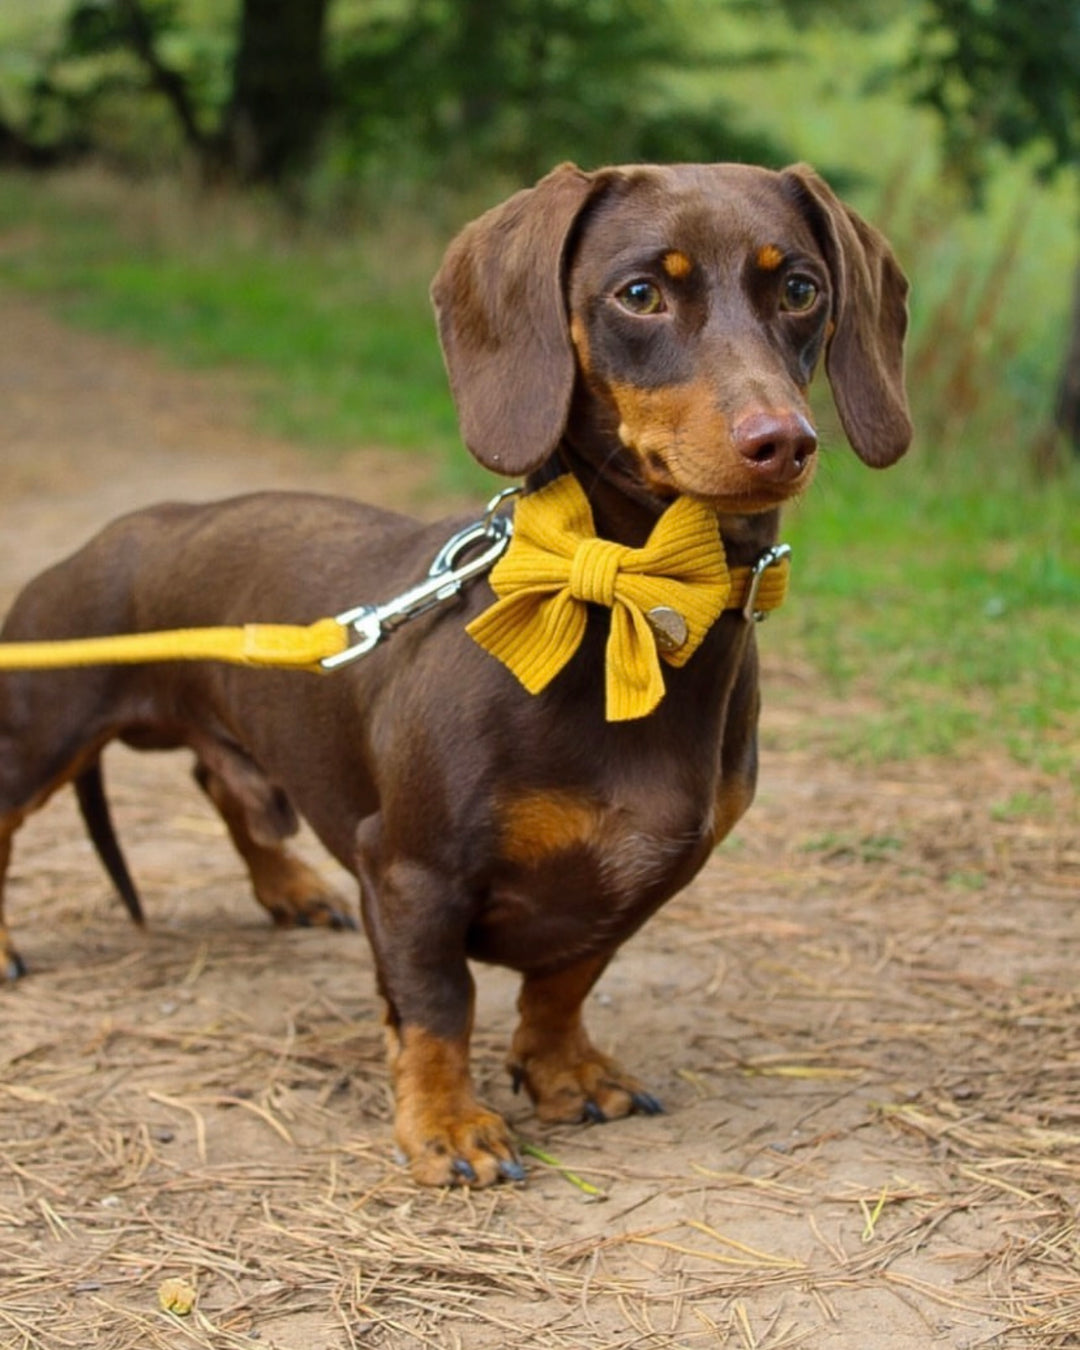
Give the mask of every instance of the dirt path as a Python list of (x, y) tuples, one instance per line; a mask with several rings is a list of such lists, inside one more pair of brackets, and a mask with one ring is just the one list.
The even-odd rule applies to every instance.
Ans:
[[(500, 1064), (512, 1023), (513, 981), (483, 971), (476, 1062), (482, 1088), (531, 1146), (554, 1157), (600, 1192), (598, 1196), (534, 1157), (528, 1187), (471, 1195), (418, 1193), (395, 1164), (370, 959), (361, 936), (269, 930), (249, 896), (218, 823), (191, 788), (182, 759), (110, 752), (107, 767), (120, 826), (152, 920), (145, 935), (124, 920), (66, 800), (56, 800), (20, 835), (8, 912), (33, 975), (0, 993), (0, 1347), (160, 1347), (569, 1347), (907, 1348), (1080, 1345), (1080, 993), (1080, 855), (1077, 804), (1064, 787), (1003, 761), (907, 764), (873, 773), (785, 747), (810, 743), (820, 697), (804, 671), (768, 668), (763, 787), (751, 816), (696, 882), (625, 950), (592, 1001), (598, 1041), (637, 1068), (668, 1105), (668, 1115), (584, 1129), (542, 1129), (510, 1092)], [(369, 452), (326, 466), (246, 430), (243, 396), (103, 339), (72, 333), (21, 300), (0, 307), (0, 609), (23, 580), (117, 512), (163, 496), (205, 498), (255, 486), (307, 485), (405, 504), (424, 491), (424, 471)], [(182, 1319), (158, 1312), (158, 1287), (169, 1276), (192, 1282), (198, 1310)]]

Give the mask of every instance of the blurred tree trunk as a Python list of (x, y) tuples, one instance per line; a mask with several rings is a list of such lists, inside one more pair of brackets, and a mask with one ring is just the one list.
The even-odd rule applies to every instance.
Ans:
[(1080, 455), (1080, 264), (1075, 272), (1073, 308), (1069, 341), (1059, 382), (1056, 415), (1056, 424), (1069, 440), (1076, 453)]
[(172, 108), (188, 145), (204, 157), (210, 151), (210, 144), (200, 128), (185, 80), (161, 59), (155, 38), (154, 27), (139, 0), (118, 0), (116, 7), (125, 37), (146, 67), (152, 84), (163, 96)]
[(222, 148), (225, 168), (245, 184), (260, 183), (279, 184), (291, 174), (308, 166), (314, 155), (331, 101), (324, 57), (324, 37), (329, 0), (244, 0), (234, 67), (232, 98), (223, 129)]
[(500, 32), (499, 12), (500, 0), (460, 0), (458, 8), (459, 35), (456, 55), (459, 65), (462, 96), (462, 128), (465, 135), (485, 129), (497, 112), (497, 101), (492, 92), (497, 82), (494, 77), (498, 62), (498, 36)]

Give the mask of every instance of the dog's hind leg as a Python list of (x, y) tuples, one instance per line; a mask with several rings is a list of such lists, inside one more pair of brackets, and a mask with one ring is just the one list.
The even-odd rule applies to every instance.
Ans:
[[(58, 755), (49, 772), (35, 755), (18, 756), (11, 748), (15, 740), (0, 733), (0, 979), (14, 980), (26, 973), (25, 964), (13, 944), (4, 917), (7, 876), (12, 855), (14, 836), (27, 817), (42, 806), (60, 788), (75, 781), (86, 816), (86, 807), (98, 812), (97, 820), (85, 817), (92, 840), (134, 920), (142, 922), (141, 908), (111, 827), (100, 778), (96, 777), (96, 788), (100, 796), (95, 801), (95, 770), (100, 752), (98, 745), (83, 746), (71, 756)], [(53, 766), (56, 762), (62, 766), (57, 772)], [(84, 778), (90, 780), (85, 786), (79, 781)]]
[(40, 808), (59, 789), (93, 768), (110, 733), (92, 716), (93, 692), (86, 694), (85, 684), (60, 678), (12, 675), (0, 679), (0, 978), (14, 979), (25, 973), (25, 967), (9, 936), (3, 917), (5, 889), (14, 836), (27, 817)]
[(282, 841), (297, 831), (298, 821), (284, 792), (269, 782), (258, 767), (241, 751), (215, 743), (211, 746), (198, 745), (194, 778), (218, 810), (235, 848), (247, 866), (256, 900), (267, 910), (276, 925), (284, 927), (325, 926), (340, 929), (358, 926), (347, 905), (314, 869), (286, 849)]

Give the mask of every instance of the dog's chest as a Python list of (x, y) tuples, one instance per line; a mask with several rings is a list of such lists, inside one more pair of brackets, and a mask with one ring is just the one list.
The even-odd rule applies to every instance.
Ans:
[(581, 790), (525, 790), (507, 793), (497, 808), (498, 855), (502, 864), (522, 877), (539, 876), (573, 857), (583, 864), (589, 861), (610, 894), (629, 898), (659, 881), (712, 830), (709, 802), (654, 794), (645, 801), (629, 796), (611, 801)]
[(608, 799), (587, 791), (518, 789), (504, 794), (497, 804), (495, 826), (497, 855), (487, 901), (473, 934), (475, 955), (520, 968), (572, 959), (619, 943), (700, 868), (713, 844), (715, 815), (711, 797), (676, 793), (660, 794), (630, 791)]
[(741, 628), (734, 646), (718, 632), (687, 666), (665, 672), (666, 697), (648, 719), (608, 724), (603, 713), (603, 626), (592, 623), (580, 652), (545, 699), (536, 702), (532, 722), (519, 721), (503, 743), (502, 771), (490, 774), (494, 788), (483, 850), (481, 900), (470, 933), (471, 954), (522, 970), (561, 964), (615, 948), (695, 875), (733, 819), (725, 779), (743, 774), (724, 764), (725, 727), (732, 691), (747, 650)]

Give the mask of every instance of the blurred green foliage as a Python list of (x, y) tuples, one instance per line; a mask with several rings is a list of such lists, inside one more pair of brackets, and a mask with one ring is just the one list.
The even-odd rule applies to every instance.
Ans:
[[(305, 85), (295, 85), (300, 54), (281, 29), (288, 11), (315, 6), (309, 0), (71, 0), (46, 3), (33, 20), (16, 12), (28, 0), (7, 0), (15, 9), (0, 21), (22, 49), (22, 61), (0, 61), (0, 117), (31, 143), (63, 152), (88, 146), (131, 167), (174, 167), (193, 154), (213, 177), (229, 167), (229, 128), (239, 96), (237, 72), (247, 49), (286, 40), (283, 50), (264, 52), (263, 81), (279, 78), (294, 122), (309, 112), (297, 88), (326, 89), (319, 175), (339, 185), (407, 174), (459, 184), (465, 176), (503, 174), (521, 181), (537, 176), (550, 163), (571, 156), (594, 162), (641, 158), (741, 158), (776, 161), (782, 149), (717, 96), (715, 76), (736, 61), (770, 62), (779, 54), (760, 49), (733, 57), (724, 44), (725, 12), (737, 13), (740, 5), (712, 0), (334, 0), (328, 5), (318, 68)], [(711, 95), (688, 97), (682, 75), (698, 68), (714, 75)], [(262, 14), (257, 42), (244, 46), (244, 24)], [(260, 135), (258, 108), (245, 131), (250, 140)], [(281, 166), (264, 176), (279, 179)]]
[[(726, 88), (730, 73), (750, 66), (766, 84), (794, 79), (806, 35), (829, 34), (840, 71), (848, 35), (904, 31), (904, 43), (857, 70), (865, 93), (884, 83), (937, 113), (949, 163), (974, 187), (993, 170), (993, 145), (1029, 152), (1041, 172), (1076, 165), (1080, 156), (1080, 6), (1069, 0), (921, 0), (915, 7), (893, 0), (401, 0), (7, 0), (0, 14), (0, 123), (32, 146), (62, 150), (88, 146), (128, 165), (175, 167), (186, 152), (219, 172), (238, 104), (249, 98), (244, 135), (256, 140), (277, 80), (292, 123), (323, 129), (320, 172), (339, 171), (340, 181), (413, 173), (454, 183), (496, 173), (525, 182), (562, 157), (584, 160), (743, 158), (773, 164), (785, 151), (756, 106), (742, 105)], [(246, 87), (256, 55), (261, 64), (254, 101)], [(276, 179), (288, 160), (268, 164), (266, 178)], [(296, 69), (306, 63), (318, 67), (301, 79)]]
[[(730, 105), (717, 95), (718, 75), (734, 61), (720, 39), (723, 6), (711, 5), (711, 23), (701, 25), (705, 6), (684, 0), (415, 0), (412, 6), (347, 26), (342, 34), (338, 76), (342, 93), (342, 125), (357, 168), (373, 157), (387, 168), (404, 145), (429, 161), (426, 170), (475, 177), (497, 172), (527, 182), (563, 158), (612, 163), (632, 159), (779, 159), (783, 149), (759, 129), (739, 124)], [(709, 70), (713, 78), (710, 96), (690, 98), (681, 76), (692, 70)], [(777, 54), (759, 49), (748, 58), (759, 64), (774, 60)]]
[(1080, 6), (1073, 0), (948, 0), (929, 0), (919, 24), (918, 39), (906, 64), (918, 98), (939, 114), (950, 162), (959, 167), (976, 191), (988, 173), (986, 146), (996, 141), (1014, 152), (1031, 148), (1038, 171), (1045, 175), (1080, 164)]

